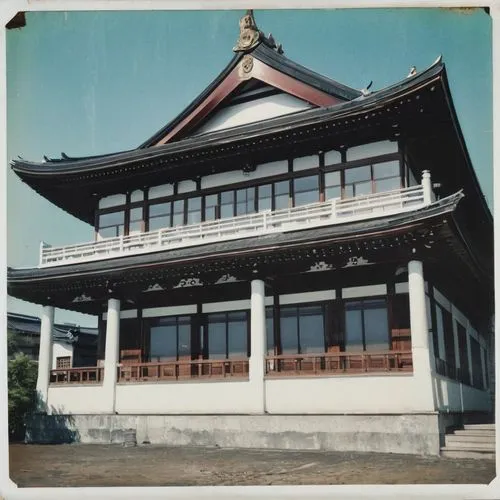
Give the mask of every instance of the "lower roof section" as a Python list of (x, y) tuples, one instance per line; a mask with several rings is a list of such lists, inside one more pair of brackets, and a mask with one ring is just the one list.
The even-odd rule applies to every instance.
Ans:
[(323, 270), (330, 271), (345, 269), (359, 265), (400, 262), (416, 259), (454, 269), (465, 279), (464, 286), (473, 287), (473, 282), (486, 285), (485, 289), (492, 289), (492, 284), (468, 252), (466, 243), (462, 241), (453, 218), (453, 213), (461, 197), (460, 193), (410, 213), (389, 216), (365, 221), (287, 233), (272, 234), (259, 237), (141, 255), (48, 268), (8, 269), (8, 293), (12, 296), (35, 303), (50, 304), (67, 309), (94, 314), (102, 312), (109, 297), (116, 296), (122, 299), (124, 308), (130, 308), (155, 292), (171, 293), (184, 288), (215, 286), (227, 283), (247, 281), (258, 278), (272, 281), (277, 277)]

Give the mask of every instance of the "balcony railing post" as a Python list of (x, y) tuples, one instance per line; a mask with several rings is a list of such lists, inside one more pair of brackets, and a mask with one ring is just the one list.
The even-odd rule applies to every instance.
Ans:
[(428, 205), (432, 203), (432, 187), (430, 171), (426, 170), (425, 169), (422, 173), (422, 181), (423, 197), (423, 201), (425, 205)]

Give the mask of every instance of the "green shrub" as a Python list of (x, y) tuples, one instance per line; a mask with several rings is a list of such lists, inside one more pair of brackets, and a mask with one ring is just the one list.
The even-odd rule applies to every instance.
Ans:
[(36, 409), (36, 400), (37, 364), (24, 354), (18, 353), (9, 361), (8, 368), (8, 398), (9, 440), (23, 440), (25, 433), (25, 420), (27, 415)]

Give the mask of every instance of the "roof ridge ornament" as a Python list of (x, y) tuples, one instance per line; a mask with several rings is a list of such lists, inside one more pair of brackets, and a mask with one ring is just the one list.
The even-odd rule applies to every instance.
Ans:
[(254, 17), (252, 9), (249, 9), (243, 17), (239, 20), (240, 34), (236, 45), (233, 49), (234, 52), (245, 52), (250, 50), (257, 46), (262, 41), (263, 35), (257, 27)]

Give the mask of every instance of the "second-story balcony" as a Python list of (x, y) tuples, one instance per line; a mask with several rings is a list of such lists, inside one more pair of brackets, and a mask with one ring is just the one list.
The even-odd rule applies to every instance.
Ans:
[(425, 207), (432, 202), (432, 191), (429, 174), (424, 175), (422, 185), (344, 199), (339, 198), (323, 202), (273, 211), (267, 211), (194, 224), (167, 228), (125, 236), (121, 236), (88, 243), (54, 247), (42, 242), (40, 249), (40, 267), (58, 266), (182, 248), (266, 235), (273, 233), (281, 233), (352, 222), (412, 211)]

